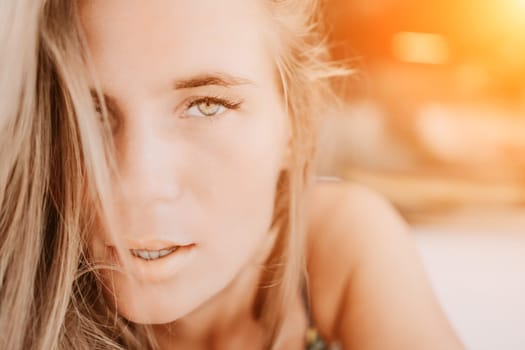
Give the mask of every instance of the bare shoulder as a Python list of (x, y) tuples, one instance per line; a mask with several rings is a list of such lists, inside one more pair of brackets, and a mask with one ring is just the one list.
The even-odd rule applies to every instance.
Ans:
[(338, 312), (345, 296), (345, 289), (349, 285), (349, 280), (359, 261), (364, 249), (373, 249), (375, 242), (381, 240), (381, 236), (391, 234), (395, 230), (398, 234), (405, 230), (404, 224), (397, 214), (382, 197), (365, 187), (356, 184), (340, 182), (322, 182), (314, 185), (309, 194), (309, 218), (307, 248), (307, 266), (313, 311), (317, 326), (325, 336), (332, 337), (335, 331), (339, 316)]
[[(396, 235), (407, 232), (405, 223), (400, 216), (382, 196), (367, 188), (357, 184), (341, 182), (323, 182), (317, 184), (311, 189), (309, 199), (310, 206), (309, 215), (309, 243), (320, 240), (325, 244), (338, 246), (342, 243), (358, 243), (360, 248), (373, 243), (375, 239), (383, 239), (385, 235)], [(344, 259), (352, 259), (348, 254), (344, 254)], [(353, 249), (353, 257), (360, 252)]]
[(407, 238), (408, 229), (404, 221), (397, 212), (384, 197), (366, 187), (357, 184), (345, 182), (322, 182), (317, 184), (310, 190), (309, 201), (308, 250), (309, 262), (313, 263), (315, 267), (332, 267), (330, 260), (336, 259), (340, 265), (341, 272), (350, 272), (356, 262), (370, 249), (375, 250), (379, 245), (383, 245), (389, 238), (398, 241)]
[(307, 264), (313, 315), (318, 329), (330, 340), (338, 339), (345, 348), (374, 349), (436, 349), (440, 348), (461, 349), (460, 345), (442, 312), (432, 292), (403, 219), (383, 197), (364, 187), (354, 184), (339, 182), (317, 183), (309, 192), (309, 218)]

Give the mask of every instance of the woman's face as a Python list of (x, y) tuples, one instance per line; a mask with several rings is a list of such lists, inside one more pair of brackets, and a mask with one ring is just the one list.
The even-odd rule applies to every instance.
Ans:
[[(80, 4), (80, 14), (96, 70), (111, 116), (116, 122), (115, 132), (120, 178), (114, 188), (122, 188), (115, 202), (116, 216), (113, 223), (119, 229), (114, 233), (126, 243), (125, 250), (132, 262), (129, 273), (106, 272), (106, 276), (114, 278), (113, 287), (119, 312), (130, 320), (141, 323), (166, 323), (187, 315), (226, 287), (254, 258), (267, 238), (272, 217), (276, 183), (279, 173), (287, 165), (288, 123), (283, 107), (266, 34), (268, 20), (258, 1), (240, 0), (149, 0), (83, 0)], [(114, 242), (105, 232), (95, 232), (94, 247), (109, 246)], [(104, 249), (95, 249), (95, 258), (104, 259)]]

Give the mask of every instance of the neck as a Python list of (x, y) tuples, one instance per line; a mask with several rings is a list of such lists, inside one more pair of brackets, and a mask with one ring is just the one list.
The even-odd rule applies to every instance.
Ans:
[(257, 327), (257, 322), (253, 317), (252, 309), (260, 273), (253, 268), (247, 268), (239, 274), (235, 280), (225, 289), (185, 317), (169, 324), (154, 327), (158, 336), (160, 348), (167, 350), (178, 348), (206, 349), (218, 347), (217, 345), (226, 341), (226, 337), (247, 332), (246, 328), (251, 329), (252, 336)]
[(264, 264), (273, 246), (274, 235), (270, 234), (262, 249), (252, 262), (245, 266), (225, 289), (186, 316), (171, 323), (153, 327), (162, 350), (169, 350), (179, 348), (203, 349), (226, 348), (245, 348), (241, 346), (233, 346), (233, 344), (253, 344), (262, 343), (263, 328), (255, 318), (253, 310)]

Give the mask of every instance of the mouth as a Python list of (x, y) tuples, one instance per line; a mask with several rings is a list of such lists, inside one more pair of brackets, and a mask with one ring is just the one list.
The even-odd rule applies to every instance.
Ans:
[(131, 254), (135, 257), (141, 259), (148, 261), (154, 260), (161, 259), (175, 252), (180, 248), (183, 246), (173, 246), (171, 247), (166, 248), (159, 250), (136, 249), (130, 249)]
[(162, 259), (187, 249), (195, 245), (194, 243), (184, 242), (180, 242), (176, 243), (171, 241), (162, 241), (158, 240), (144, 241), (134, 241), (128, 240), (127, 245), (131, 254), (133, 257), (147, 261), (152, 261)]
[[(161, 259), (171, 255), (179, 251), (186, 250), (196, 245), (194, 243), (184, 243), (178, 244), (166, 241), (153, 241), (143, 242), (145, 241), (136, 242), (128, 241), (127, 249), (135, 259), (136, 258), (147, 261), (151, 261)], [(111, 250), (113, 255), (117, 253), (116, 247), (112, 244), (106, 244), (106, 247)]]
[[(191, 260), (195, 253), (196, 243), (180, 245), (173, 244), (173, 242), (157, 242), (159, 241), (136, 244), (129, 244), (128, 249), (131, 255), (132, 271), (139, 279), (149, 281), (157, 282), (171, 278), (182, 270)], [(115, 247), (109, 247), (114, 255), (116, 262), (120, 265), (121, 260), (118, 256)]]

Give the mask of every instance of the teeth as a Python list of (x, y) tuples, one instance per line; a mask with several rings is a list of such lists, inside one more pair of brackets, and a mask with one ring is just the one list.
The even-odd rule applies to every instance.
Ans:
[(171, 248), (159, 250), (149, 250), (135, 249), (131, 249), (131, 253), (135, 256), (142, 259), (147, 260), (155, 260), (161, 258), (170, 254), (175, 251), (178, 247), (173, 247)]
[(165, 249), (160, 251), (159, 253), (159, 257), (163, 257), (169, 254), (175, 250), (177, 248), (173, 248), (171, 249)]

